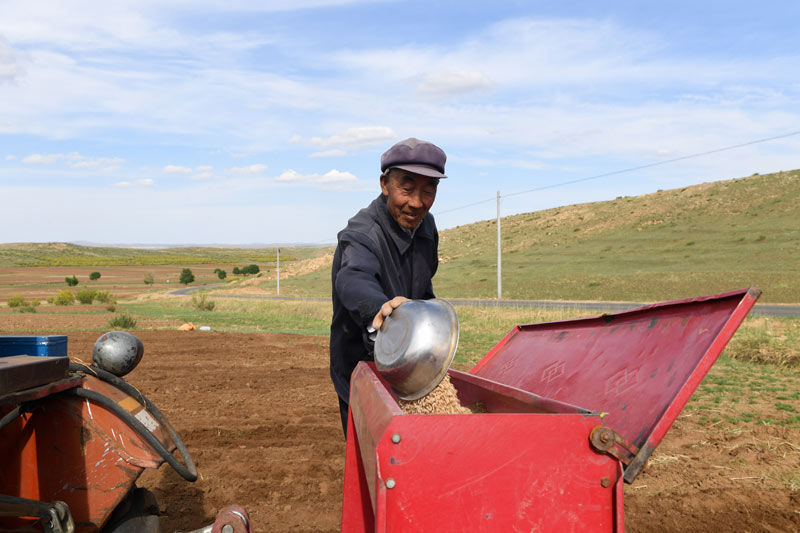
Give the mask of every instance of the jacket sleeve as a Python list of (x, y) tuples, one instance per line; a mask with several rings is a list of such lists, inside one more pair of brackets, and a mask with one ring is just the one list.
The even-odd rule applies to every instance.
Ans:
[(341, 266), (334, 281), (334, 288), (339, 299), (357, 323), (365, 327), (369, 325), (383, 303), (390, 299), (384, 292), (380, 283), (381, 266), (377, 256), (363, 243), (353, 240), (339, 242), (343, 246)]

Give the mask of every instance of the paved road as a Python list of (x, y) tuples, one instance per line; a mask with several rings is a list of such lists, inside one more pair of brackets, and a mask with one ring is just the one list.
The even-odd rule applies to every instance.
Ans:
[[(471, 299), (447, 299), (455, 305), (490, 306), (553, 309), (566, 309), (596, 312), (621, 311), (642, 306), (647, 304), (633, 302), (564, 301), (524, 300), (493, 300)], [(800, 317), (800, 305), (766, 304), (757, 304), (750, 314), (755, 315), (777, 317)], [(330, 298), (275, 296), (253, 295), (234, 295), (214, 294), (215, 298), (261, 299), (330, 302)], [(185, 295), (198, 290), (223, 286), (226, 284), (215, 284), (197, 287), (189, 287), (172, 291), (169, 294)]]

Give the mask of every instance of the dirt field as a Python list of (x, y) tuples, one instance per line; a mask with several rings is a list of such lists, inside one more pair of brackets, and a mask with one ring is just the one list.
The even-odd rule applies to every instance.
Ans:
[[(337, 531), (340, 517), (345, 445), (341, 433), (336, 398), (327, 373), (327, 337), (161, 330), (135, 332), (145, 344), (143, 363), (126, 378), (160, 407), (183, 437), (197, 463), (201, 478), (194, 484), (186, 483), (166, 466), (157, 471), (146, 471), (138, 483), (154, 491), (162, 507), (164, 531), (190, 530), (210, 523), (219, 509), (234, 502), (248, 509), (257, 532)], [(743, 423), (735, 429), (701, 425), (686, 413), (673, 426), (651, 460), (651, 469), (625, 490), (625, 529), (632, 532), (757, 532), (800, 531), (800, 430)], [(1, 314), (0, 333), (7, 328), (38, 334), (55, 334), (81, 318), (64, 316), (63, 324), (34, 315)], [(69, 356), (89, 361), (98, 332), (69, 332)], [(142, 322), (141, 327), (162, 326)]]
[[(60, 267), (0, 267), (0, 302), (6, 302), (11, 296), (21, 296), (27, 300), (38, 299), (43, 302), (48, 298), (54, 297), (60, 290), (69, 288), (64, 278), (75, 276), (79, 282), (79, 287), (84, 286), (110, 292), (115, 298), (125, 298), (145, 292), (148, 286), (143, 283), (145, 275), (152, 274), (154, 283), (148, 289), (152, 292), (160, 292), (184, 287), (179, 283), (180, 273), (184, 266), (166, 265), (149, 266)], [(231, 274), (232, 265), (212, 265), (188, 265), (195, 276), (194, 286), (201, 284), (221, 282), (213, 269), (220, 268)], [(90, 273), (95, 271), (102, 273), (100, 279), (93, 281), (88, 280)]]

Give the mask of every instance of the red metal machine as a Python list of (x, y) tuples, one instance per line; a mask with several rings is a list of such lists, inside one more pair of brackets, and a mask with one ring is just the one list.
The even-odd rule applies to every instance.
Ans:
[(360, 363), (352, 377), (341, 531), (614, 531), (624, 531), (623, 482), (632, 483), (761, 293), (754, 288), (705, 297), (662, 303), (592, 318), (517, 326), (468, 373), (448, 371), (462, 405), (483, 402), (486, 414), (432, 415), (404, 415), (392, 391), (370, 363)]
[[(157, 468), (166, 461), (186, 480), (195, 481), (198, 473), (185, 446), (168, 421), (151, 402), (122, 378), (96, 367), (70, 363), (67, 357), (65, 336), (0, 336), (0, 531), (33, 531), (56, 532), (89, 531), (147, 533), (160, 531), (158, 506), (152, 493), (134, 484), (144, 468)], [(242, 509), (232, 507), (222, 510), (208, 532), (249, 533), (249, 519)], [(172, 455), (175, 449), (179, 451), (181, 462)]]

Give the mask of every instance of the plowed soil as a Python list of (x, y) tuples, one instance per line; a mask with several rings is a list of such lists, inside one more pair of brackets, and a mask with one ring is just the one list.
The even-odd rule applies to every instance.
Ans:
[[(339, 527), (345, 450), (336, 398), (328, 374), (327, 338), (271, 334), (235, 334), (215, 332), (160, 330), (135, 332), (146, 346), (143, 361), (126, 379), (147, 395), (165, 413), (182, 436), (198, 465), (200, 480), (190, 485), (167, 467), (145, 471), (138, 483), (154, 491), (162, 510), (164, 532), (192, 530), (210, 524), (220, 509), (235, 502), (249, 511), (256, 532), (338, 531)], [(800, 530), (800, 494), (796, 474), (800, 469), (800, 430), (749, 424), (703, 427), (686, 414), (676, 421), (651, 460), (651, 468), (625, 489), (625, 522), (627, 532), (694, 532), (795, 531)], [(88, 361), (98, 332), (69, 332), (69, 356)], [(30, 334), (59, 334), (58, 329), (43, 332), (35, 316), (3, 315), (0, 321), (15, 321), (14, 330), (30, 320)]]

